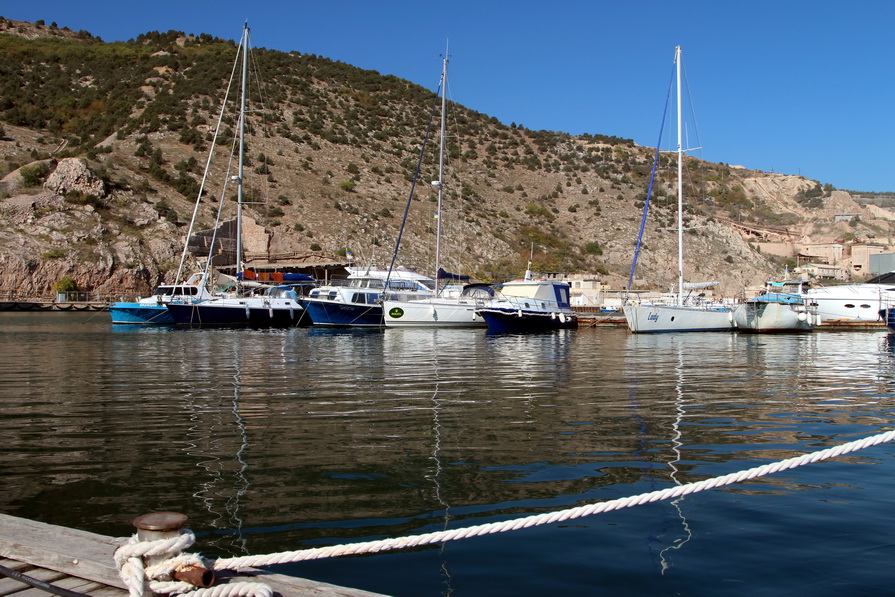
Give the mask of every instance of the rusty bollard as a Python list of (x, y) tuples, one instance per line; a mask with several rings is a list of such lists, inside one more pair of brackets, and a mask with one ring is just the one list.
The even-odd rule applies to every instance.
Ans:
[[(179, 513), (171, 512), (157, 512), (139, 516), (132, 521), (137, 530), (138, 539), (142, 541), (152, 541), (177, 537), (188, 520), (187, 516)], [(173, 572), (172, 577), (176, 580), (189, 583), (198, 587), (210, 587), (214, 582), (214, 572), (208, 569), (200, 566), (188, 566)], [(167, 559), (166, 555), (144, 557), (144, 565), (148, 567), (160, 563)]]

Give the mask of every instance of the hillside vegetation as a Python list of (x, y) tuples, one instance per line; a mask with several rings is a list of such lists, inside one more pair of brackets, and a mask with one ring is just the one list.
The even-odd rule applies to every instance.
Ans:
[[(87, 33), (0, 19), (0, 226), (0, 288), (45, 291), (66, 275), (83, 289), (142, 293), (174, 275), (236, 56), (236, 44), (207, 35), (149, 32), (127, 42), (105, 43)], [(251, 249), (279, 253), (311, 253), (338, 256), (349, 250), (359, 259), (384, 263), (391, 257), (427, 129), (435, 113), (434, 92), (409, 82), (314, 55), (254, 49), (252, 69), (261, 75), (250, 84), (246, 179), (247, 215), (267, 231), (264, 246)], [(521, 273), (533, 246), (535, 270), (586, 274), (619, 288), (626, 285), (655, 150), (616, 137), (530, 130), (451, 103), (449, 108), (448, 183), (443, 214), (445, 267), (490, 281)], [(889, 225), (833, 187), (799, 177), (770, 174), (687, 158), (685, 221), (688, 231), (688, 279), (718, 279), (729, 295), (782, 270), (786, 259), (771, 259), (741, 233), (742, 226), (775, 228), (794, 240), (881, 241)], [(676, 204), (674, 157), (662, 154), (637, 277), (638, 287), (668, 288), (676, 277), (676, 236), (664, 229), (674, 226)], [(433, 260), (437, 142), (432, 133), (428, 139), (400, 252), (399, 263), (429, 271)], [(212, 228), (221, 198), (232, 218), (232, 188), (222, 195), (221, 187), (238, 122), (226, 115), (198, 216), (201, 228)], [(61, 159), (82, 157), (103, 187), (97, 193), (57, 191), (42, 186)], [(831, 215), (843, 210), (863, 214), (857, 225), (834, 226)]]

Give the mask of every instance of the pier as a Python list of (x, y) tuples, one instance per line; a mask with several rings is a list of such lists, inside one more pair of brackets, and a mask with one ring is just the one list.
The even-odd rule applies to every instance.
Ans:
[[(68, 597), (127, 597), (129, 592), (120, 576), (113, 557), (116, 550), (127, 542), (127, 538), (116, 538), (0, 514), (0, 596), (35, 597), (52, 594)], [(383, 597), (375, 593), (251, 569), (237, 574), (216, 574), (215, 585), (247, 581), (263, 583), (271, 588), (275, 596), (288, 597)]]

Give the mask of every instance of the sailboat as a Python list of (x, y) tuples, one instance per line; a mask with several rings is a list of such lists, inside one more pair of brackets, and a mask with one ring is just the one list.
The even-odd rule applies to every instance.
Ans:
[[(629, 302), (622, 307), (629, 329), (634, 333), (700, 331), (724, 331), (733, 329), (732, 311), (729, 307), (704, 300), (701, 292), (695, 298), (684, 294), (685, 290), (695, 290), (712, 286), (717, 284), (713, 282), (685, 285), (683, 278), (683, 164), (681, 90), (681, 47), (675, 46), (675, 73), (677, 97), (677, 192), (678, 281), (676, 293), (671, 301), (664, 303), (655, 302), (650, 304), (635, 301)], [(636, 252), (629, 283), (629, 290), (636, 263)], [(654, 172), (658, 160), (654, 160)], [(638, 250), (642, 239), (638, 238)], [(644, 207), (644, 220), (647, 212)], [(641, 238), (643, 229), (641, 225)]]
[(399, 296), (394, 293), (387, 293), (382, 303), (385, 327), (486, 327), (486, 321), (475, 311), (487, 301), (493, 298), (495, 293), (493, 285), (483, 283), (460, 284), (456, 281), (458, 277), (444, 271), (441, 265), (442, 225), (442, 214), (445, 185), (444, 169), (446, 148), (446, 115), (447, 103), (446, 96), (448, 55), (445, 51), (440, 85), (441, 105), (439, 161), (438, 180), (431, 182), (437, 190), (435, 266), (435, 291), (433, 295), (423, 295)]
[[(221, 296), (197, 303), (166, 303), (168, 311), (176, 325), (194, 327), (222, 326), (231, 327), (289, 327), (311, 322), (304, 315), (304, 307), (295, 289), (288, 284), (267, 288), (262, 294)], [(241, 223), (243, 205), (245, 142), (246, 95), (248, 68), (249, 29), (246, 23), (240, 43), (242, 59), (241, 90), (239, 120), (238, 173), (233, 179), (237, 185), (236, 250), (236, 264), (239, 271), (243, 271), (242, 254), (242, 228)]]

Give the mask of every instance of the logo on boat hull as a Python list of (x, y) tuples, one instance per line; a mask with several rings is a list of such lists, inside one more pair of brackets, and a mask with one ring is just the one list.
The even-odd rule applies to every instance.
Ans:
[(399, 307), (395, 307), (390, 309), (388, 313), (389, 317), (396, 319), (401, 318), (404, 314), (404, 310)]

